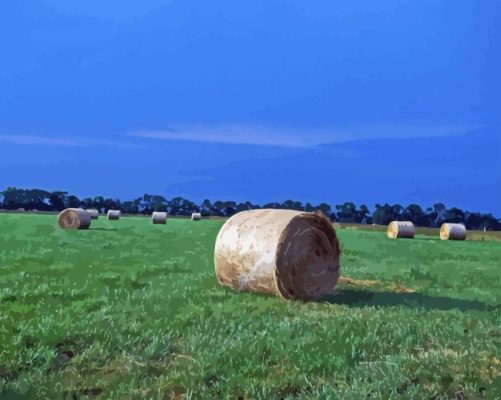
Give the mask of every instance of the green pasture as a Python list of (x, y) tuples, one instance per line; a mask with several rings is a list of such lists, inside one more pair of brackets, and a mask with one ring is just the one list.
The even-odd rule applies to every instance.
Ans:
[(478, 235), (479, 240), (445, 243), (428, 231), (412, 240), (388, 240), (383, 232), (349, 227), (337, 227), (342, 249), (342, 275), (359, 281), (339, 284), (337, 294), (313, 303), (289, 302), (270, 296), (236, 292), (218, 285), (213, 269), (213, 251), (216, 235), (224, 221), (172, 219), (165, 226), (152, 224), (148, 218), (124, 217), (120, 221), (94, 220), (89, 231), (64, 231), (58, 228), (55, 215), (0, 214), (0, 399), (376, 399), (501, 399), (501, 242), (494, 236)]

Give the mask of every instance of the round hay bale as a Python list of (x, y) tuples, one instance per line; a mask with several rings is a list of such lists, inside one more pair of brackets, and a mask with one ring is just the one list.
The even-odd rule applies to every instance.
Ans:
[(167, 212), (153, 212), (152, 215), (152, 220), (153, 224), (166, 224), (167, 220)]
[(240, 212), (231, 217), (222, 227), (217, 237), (215, 248), (215, 268), (216, 276), (220, 284), (237, 290), (272, 294), (288, 299), (312, 300), (333, 293), (339, 276), (339, 258), (340, 250), (335, 231), (331, 223), (324, 215), (291, 210), (269, 209), (259, 209)]
[(108, 210), (107, 217), (108, 220), (119, 220), (121, 216), (121, 211), (119, 210)]
[(415, 229), (414, 224), (410, 221), (392, 221), (388, 226), (387, 230), (387, 234), (388, 238), (392, 239), (401, 238), (407, 238), (412, 239), (415, 235)]
[(85, 210), (89, 213), (91, 217), (91, 219), (98, 219), (99, 217), (99, 211), (95, 209), (87, 209), (89, 210)]
[(63, 210), (58, 217), (58, 222), (59, 226), (63, 229), (88, 229), (91, 224), (91, 217), (89, 213), (82, 209), (76, 208), (71, 208)]
[(201, 217), (202, 219), (201, 213), (192, 213), (191, 218), (192, 221), (197, 221), (201, 220)]
[(457, 223), (445, 223), (441, 225), (440, 232), (440, 240), (466, 240), (466, 229), (464, 225)]

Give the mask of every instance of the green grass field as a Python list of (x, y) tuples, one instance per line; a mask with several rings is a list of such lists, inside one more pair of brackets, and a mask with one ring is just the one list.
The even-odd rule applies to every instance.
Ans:
[(247, 293), (238, 293), (218, 285), (213, 270), (213, 250), (215, 238), (224, 221), (171, 219), (165, 226), (151, 224), (149, 218), (127, 217), (117, 222), (94, 221), (89, 231), (64, 231), (58, 228), (55, 215), (0, 214), (0, 398), (93, 399), (280, 399), (356, 399), (501, 398), (501, 242), (497, 240), (444, 242), (430, 235), (419, 235), (413, 240), (390, 240), (381, 232), (347, 228), (337, 229), (342, 247), (342, 276), (367, 281), (360, 285), (340, 284), (336, 295), (315, 303), (286, 302), (278, 298)]

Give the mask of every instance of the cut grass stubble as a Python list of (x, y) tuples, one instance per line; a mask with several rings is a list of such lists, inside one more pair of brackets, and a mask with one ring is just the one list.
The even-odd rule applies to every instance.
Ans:
[(142, 218), (123, 218), (119, 221), (94, 220), (89, 231), (62, 231), (52, 215), (0, 215), (0, 397), (33, 398), (240, 398), (394, 398), (453, 397), (462, 392), (472, 398), (501, 398), (500, 314), (501, 286), (498, 269), (501, 245), (498, 241), (445, 242), (418, 234), (414, 240), (387, 240), (385, 233), (339, 228), (342, 275), (350, 278), (340, 282), (336, 295), (314, 303), (288, 302), (272, 297), (234, 291), (218, 286), (213, 269), (213, 243), (223, 221), (203, 220), (198, 223), (172, 218), (164, 227)]

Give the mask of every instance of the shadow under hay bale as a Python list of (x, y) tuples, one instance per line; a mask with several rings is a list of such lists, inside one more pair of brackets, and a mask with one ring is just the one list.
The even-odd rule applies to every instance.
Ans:
[(325, 303), (344, 305), (351, 307), (365, 307), (369, 306), (380, 307), (397, 307), (401, 306), (409, 308), (418, 308), (444, 310), (449, 310), (458, 309), (464, 311), (470, 310), (487, 311), (492, 311), (501, 310), (501, 306), (492, 306), (476, 300), (462, 300), (444, 297), (437, 297), (429, 296), (417, 293), (378, 292), (374, 291), (350, 289), (338, 289), (335, 295), (327, 295), (318, 300)]
[(215, 254), (215, 270), (218, 281), (222, 285), (231, 287), (237, 290), (274, 294), (286, 299), (312, 300), (333, 292), (339, 277), (339, 258), (340, 250), (335, 231), (330, 221), (323, 215), (290, 210), (262, 209), (241, 212), (230, 218), (221, 229), (216, 239)]

